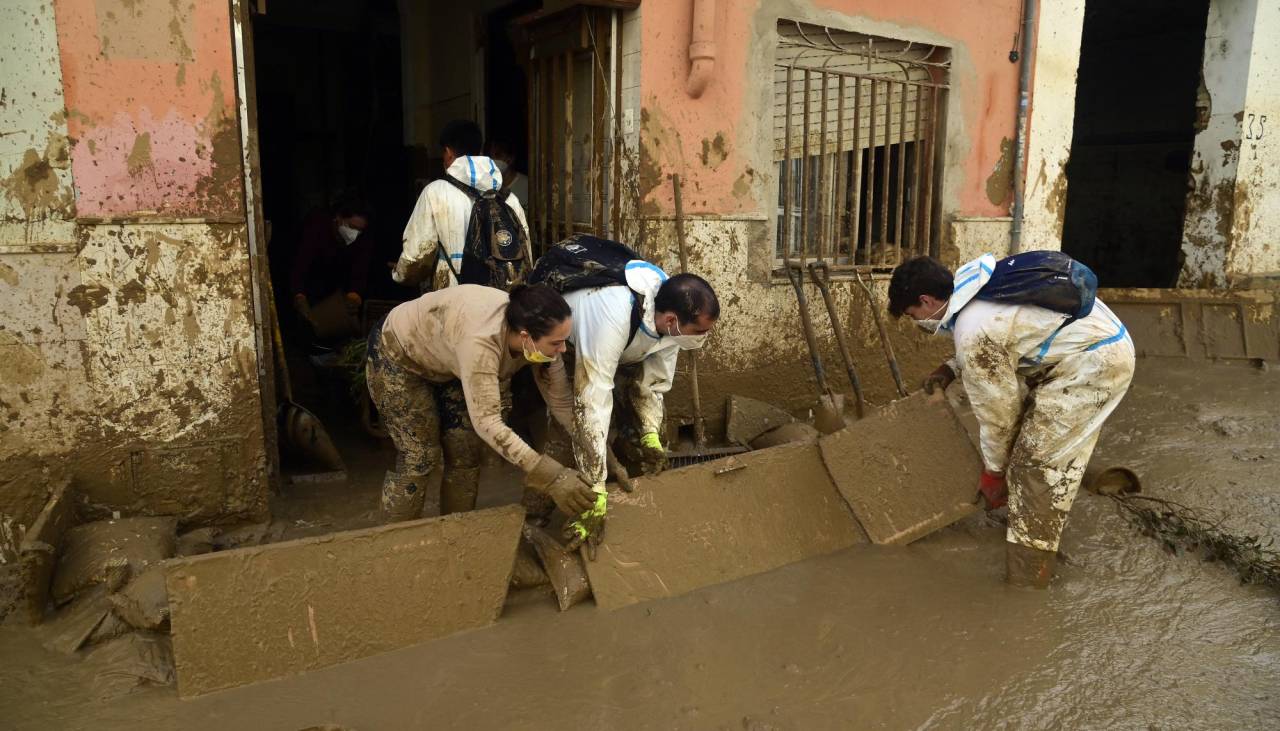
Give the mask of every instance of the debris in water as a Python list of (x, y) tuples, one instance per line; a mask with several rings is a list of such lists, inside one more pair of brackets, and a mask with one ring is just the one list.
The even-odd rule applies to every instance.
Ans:
[(1212, 522), (1202, 516), (1194, 509), (1172, 500), (1136, 494), (1106, 494), (1115, 501), (1124, 518), (1143, 534), (1161, 542), (1167, 551), (1176, 555), (1180, 546), (1187, 552), (1199, 553), (1204, 560), (1220, 562), (1236, 571), (1243, 584), (1261, 584), (1280, 590), (1280, 552), (1275, 551), (1275, 538), (1232, 534), (1222, 529), (1221, 522)]

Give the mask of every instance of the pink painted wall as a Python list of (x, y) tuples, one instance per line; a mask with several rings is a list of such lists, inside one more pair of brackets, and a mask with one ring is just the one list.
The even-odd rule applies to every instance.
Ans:
[(69, 129), (73, 144), (71, 156), (78, 215), (82, 218), (149, 216), (213, 219), (243, 218), (242, 181), (228, 2), (183, 0), (165, 2), (126, 0), (54, 0)]
[[(778, 17), (806, 20), (791, 12), (798, 4), (765, 0), (718, 0), (715, 39), (718, 49), (716, 76), (701, 99), (690, 99), (684, 90), (688, 71), (687, 49), (691, 30), (691, 0), (645, 0), (641, 13), (641, 94), (651, 120), (640, 132), (646, 149), (658, 149), (657, 163), (663, 173), (682, 172), (688, 188), (686, 208), (692, 213), (727, 215), (761, 212), (771, 208), (776, 184), (770, 170), (757, 171), (740, 148), (760, 142), (741, 138), (744, 121), (756, 116), (768, 123), (773, 110), (761, 107), (757, 90), (773, 78), (753, 72), (752, 63), (762, 54), (772, 57), (773, 35), (765, 34), (752, 41), (759, 28), (772, 28)], [(1002, 141), (1014, 137), (1018, 67), (1007, 58), (1019, 21), (1021, 0), (815, 0), (811, 8), (926, 30), (947, 39), (955, 60), (951, 74), (951, 109), (959, 111), (963, 119), (949, 122), (952, 129), (962, 125), (968, 149), (949, 148), (950, 163), (962, 165), (962, 186), (943, 191), (955, 214), (969, 216), (1007, 216), (1010, 197), (993, 203), (988, 196), (987, 181), (1002, 163)], [(721, 165), (708, 165), (701, 157), (704, 141), (713, 142), (718, 134), (723, 137), (722, 147), (728, 151)], [(663, 177), (656, 187), (650, 186), (648, 201), (666, 212), (672, 209), (670, 186)], [(646, 180), (651, 184), (658, 181), (652, 170)]]

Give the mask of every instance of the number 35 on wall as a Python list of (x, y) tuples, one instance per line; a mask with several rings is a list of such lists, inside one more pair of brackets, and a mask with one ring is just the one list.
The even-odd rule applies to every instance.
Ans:
[(1268, 116), (1251, 113), (1247, 115), (1246, 133), (1245, 139), (1258, 141), (1263, 139), (1265, 132), (1265, 124)]

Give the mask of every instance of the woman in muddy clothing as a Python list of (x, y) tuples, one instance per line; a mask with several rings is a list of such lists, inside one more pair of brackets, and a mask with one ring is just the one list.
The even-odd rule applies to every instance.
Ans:
[(499, 384), (523, 367), (534, 365), (534, 379), (556, 420), (571, 425), (572, 394), (561, 359), (571, 328), (571, 310), (559, 293), (546, 286), (517, 286), (509, 292), (476, 285), (461, 285), (434, 292), (397, 306), (369, 336), (366, 370), (369, 392), (397, 449), (396, 468), (385, 475), (381, 500), (384, 523), (418, 518), (433, 478), (440, 481), (441, 514), (472, 510), (476, 503), (481, 440), (526, 473), (525, 486), (548, 496), (568, 515), (578, 515), (595, 505), (591, 483), (578, 473), (533, 450), (503, 422)]

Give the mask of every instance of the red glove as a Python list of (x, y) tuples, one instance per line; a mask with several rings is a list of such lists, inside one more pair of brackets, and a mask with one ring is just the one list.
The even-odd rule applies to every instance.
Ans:
[(994, 510), (1006, 505), (1008, 494), (1006, 480), (1003, 474), (985, 470), (981, 473), (978, 489), (986, 504), (986, 511)]

